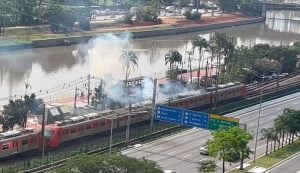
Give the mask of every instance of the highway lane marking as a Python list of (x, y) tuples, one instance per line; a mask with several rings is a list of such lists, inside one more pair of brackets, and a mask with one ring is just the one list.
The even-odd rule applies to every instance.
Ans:
[(168, 153), (166, 154), (169, 155), (176, 153), (176, 151), (172, 151)]
[(280, 110), (281, 108), (280, 107), (275, 110)]
[(153, 152), (161, 150), (160, 146), (159, 148), (157, 148), (151, 151), (153, 151)]
[(181, 140), (185, 141), (191, 139), (191, 137), (187, 138)]
[(272, 119), (274, 117), (272, 116), (269, 118)]
[(198, 161), (200, 162), (208, 159), (206, 158), (202, 159)]
[(298, 104), (298, 102), (293, 102), (293, 105)]
[(191, 156), (193, 154), (188, 154), (184, 156), (181, 158), (185, 158)]
[(251, 123), (251, 125), (250, 123), (248, 127), (250, 127), (254, 125), (255, 125), (255, 123)]
[[(267, 104), (261, 107), (263, 108), (263, 109), (272, 107), (278, 105), (288, 102), (291, 102), (289, 101), (299, 99), (300, 95), (295, 95), (299, 93), (294, 93), (296, 94), (293, 94), (286, 96), (273, 100), (262, 103), (263, 104)], [(246, 112), (242, 112), (243, 110), (243, 109), (233, 113), (237, 114), (239, 115), (237, 115), (227, 114), (224, 116), (232, 115), (230, 116), (237, 117), (242, 117), (248, 114), (250, 114), (258, 110), (259, 108), (255, 108)], [(277, 101), (278, 99), (278, 102), (276, 102), (272, 104), (273, 103), (267, 103), (273, 101)], [(291, 98), (284, 98), (290, 96), (293, 95)], [(249, 108), (244, 108), (246, 109), (250, 109), (251, 107), (247, 107)], [(258, 107), (259, 104), (258, 104), (254, 106), (253, 107), (257, 106)]]

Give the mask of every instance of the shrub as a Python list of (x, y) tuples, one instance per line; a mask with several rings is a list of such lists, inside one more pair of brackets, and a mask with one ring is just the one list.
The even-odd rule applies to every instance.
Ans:
[(197, 20), (201, 19), (201, 13), (197, 12), (193, 12), (192, 15), (192, 20)]
[(139, 8), (136, 13), (136, 18), (139, 20), (148, 21), (152, 21), (154, 22), (158, 20), (158, 16), (153, 8), (149, 6), (145, 6), (147, 7)]
[(186, 19), (191, 20), (199, 20), (201, 18), (201, 14), (198, 12), (194, 12), (186, 11), (184, 14), (185, 17), (186, 15)]
[(160, 18), (159, 18), (154, 22), (157, 24), (163, 24), (163, 20)]
[(89, 18), (85, 17), (86, 16), (83, 16), (79, 17), (79, 25), (80, 29), (85, 30), (87, 31), (91, 29), (90, 26), (90, 22)]
[(124, 19), (123, 23), (124, 22), (126, 24), (132, 24), (133, 23), (132, 18), (132, 14), (128, 13), (126, 13)]
[(186, 11), (183, 15), (187, 18), (185, 19), (191, 20), (192, 16), (191, 12), (190, 11)]

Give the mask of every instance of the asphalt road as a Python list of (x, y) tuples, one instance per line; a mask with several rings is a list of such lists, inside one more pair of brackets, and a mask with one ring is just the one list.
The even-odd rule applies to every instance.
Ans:
[[(128, 149), (122, 152), (122, 153), (132, 157), (149, 159), (157, 162), (165, 169), (176, 171), (178, 173), (183, 173), (187, 172), (192, 173), (197, 173), (197, 162), (208, 159), (216, 161), (219, 167), (219, 172), (221, 172), (222, 167), (222, 162), (217, 159), (202, 155), (199, 153), (199, 149), (207, 140), (211, 138), (211, 133), (207, 130), (194, 128), (179, 134), (161, 139), (147, 144), (143, 144), (141, 147)], [(300, 93), (296, 93), (281, 98), (266, 102), (262, 104), (260, 125), (259, 129), (271, 127), (275, 118), (283, 113), (283, 109), (286, 108), (300, 109)], [(249, 133), (252, 133), (255, 140), (255, 136), (257, 124), (258, 111), (259, 105), (256, 105), (224, 116), (240, 118), (240, 122), (247, 124)], [(258, 142), (257, 155), (261, 155), (265, 153), (266, 144), (265, 140), (261, 140)], [(228, 170), (239, 166), (239, 162), (231, 164), (226, 163), (226, 170)], [(249, 143), (250, 147), (254, 149), (254, 140)], [(251, 156), (252, 160), (253, 156)]]
[(269, 173), (284, 173), (282, 172), (287, 173), (300, 173), (300, 154), (297, 155), (291, 159), (286, 161), (287, 162), (283, 163), (269, 171), (266, 172)]

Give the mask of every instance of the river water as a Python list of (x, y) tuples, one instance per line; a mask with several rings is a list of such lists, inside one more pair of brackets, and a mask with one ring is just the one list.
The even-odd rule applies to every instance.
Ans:
[[(82, 45), (62, 47), (39, 48), (31, 50), (24, 50), (9, 52), (1, 52), (0, 61), (0, 105), (6, 103), (8, 98), (21, 97), (26, 91), (25, 83), (31, 84), (27, 89), (27, 93), (35, 92), (48, 99), (53, 100), (58, 99), (58, 95), (66, 95), (70, 96), (74, 91), (75, 84), (84, 91), (88, 73), (98, 77), (124, 78), (124, 71), (118, 57), (123, 49), (132, 49), (137, 55), (139, 59), (139, 66), (132, 71), (130, 77), (142, 76), (163, 76), (164, 72), (167, 68), (164, 62), (164, 55), (171, 49), (178, 50), (185, 55), (185, 52), (191, 49), (191, 40), (196, 38), (199, 34), (203, 37), (209, 39), (212, 33), (217, 32), (223, 32), (233, 37), (236, 45), (241, 45), (252, 46), (259, 43), (268, 43), (274, 45), (290, 45), (295, 41), (300, 39), (300, 11), (268, 11), (266, 22), (258, 24), (241, 26), (208, 31), (166, 36), (155, 37), (132, 40), (129, 37), (117, 38), (113, 36), (109, 36), (92, 41), (88, 44)], [(91, 82), (94, 84), (100, 81), (92, 78)], [(76, 51), (79, 49), (85, 51)], [(195, 53), (195, 60), (197, 56)]]

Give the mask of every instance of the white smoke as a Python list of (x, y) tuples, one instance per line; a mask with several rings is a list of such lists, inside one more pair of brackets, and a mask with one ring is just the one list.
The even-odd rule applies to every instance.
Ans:
[[(123, 69), (123, 65), (120, 56), (123, 50), (132, 50), (133, 46), (131, 42), (133, 36), (129, 33), (118, 36), (111, 34), (106, 34), (102, 36), (92, 39), (85, 45), (80, 45), (73, 53), (74, 57), (79, 57), (89, 60), (89, 65), (90, 74), (102, 78), (104, 84), (103, 87), (103, 91), (108, 97), (116, 102), (123, 104), (128, 105), (129, 102), (136, 104), (147, 103), (151, 102), (154, 86), (153, 79), (145, 77), (142, 82), (140, 87), (129, 87), (130, 89), (125, 89), (123, 81), (125, 77)], [(190, 88), (183, 85), (179, 82), (171, 82), (164, 85), (164, 87), (157, 89), (157, 96), (167, 98), (172, 98), (178, 94), (190, 91)]]

